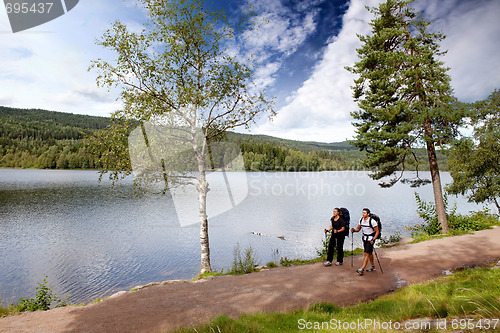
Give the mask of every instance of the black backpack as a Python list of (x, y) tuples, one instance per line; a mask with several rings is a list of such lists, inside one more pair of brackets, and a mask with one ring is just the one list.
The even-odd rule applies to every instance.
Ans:
[(344, 235), (348, 237), (349, 237), (350, 227), (350, 214), (347, 208), (343, 208), (343, 207), (339, 209), (342, 218), (345, 222), (345, 228)]
[(377, 239), (380, 239), (382, 234), (382, 226), (381, 221), (379, 216), (373, 213), (370, 213), (370, 219), (369, 224), (371, 228), (371, 219), (374, 219), (377, 223), (377, 224), (379, 231), (379, 237), (378, 235)]

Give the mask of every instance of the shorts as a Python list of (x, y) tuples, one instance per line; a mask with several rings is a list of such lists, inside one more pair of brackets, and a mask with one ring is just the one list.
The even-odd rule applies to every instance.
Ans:
[(375, 245), (370, 242), (372, 241), (364, 240), (363, 240), (364, 252), (370, 254), (374, 253), (373, 252), (374, 246)]

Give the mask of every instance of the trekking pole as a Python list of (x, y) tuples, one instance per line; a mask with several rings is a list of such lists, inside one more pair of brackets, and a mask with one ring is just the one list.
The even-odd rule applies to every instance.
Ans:
[(353, 259), (354, 255), (353, 248), (353, 233), (351, 230), (351, 267), (353, 267)]
[(377, 260), (378, 263), (381, 271), (383, 274), (383, 270), (380, 263), (377, 252), (375, 251), (375, 247), (373, 250), (376, 256)]
[(325, 234), (324, 232), (325, 236), (326, 252), (328, 256), (328, 251), (329, 243), (327, 239), (327, 232), (325, 228)]

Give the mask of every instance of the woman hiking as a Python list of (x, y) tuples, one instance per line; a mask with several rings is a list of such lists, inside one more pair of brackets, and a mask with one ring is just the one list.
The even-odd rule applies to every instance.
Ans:
[(343, 264), (343, 247), (345, 235), (345, 221), (341, 216), (339, 208), (334, 208), (333, 215), (330, 220), (331, 222), (331, 226), (329, 229), (325, 229), (325, 233), (332, 231), (328, 247), (327, 260), (324, 265), (326, 266), (330, 266), (332, 265), (334, 250), (336, 246), (337, 250), (337, 261), (334, 265), (339, 266)]

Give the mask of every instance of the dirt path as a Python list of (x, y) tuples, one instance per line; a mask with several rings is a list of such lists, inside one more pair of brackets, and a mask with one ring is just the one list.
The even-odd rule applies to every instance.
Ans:
[(285, 312), (300, 308), (306, 308), (315, 303), (325, 301), (343, 306), (373, 299), (394, 290), (399, 286), (414, 282), (421, 282), (441, 275), (444, 270), (468, 266), (484, 266), (500, 260), (500, 227), (469, 235), (439, 239), (420, 243), (377, 250), (384, 273), (377, 267), (377, 271), (358, 276), (354, 271), (361, 266), (362, 256), (355, 256), (353, 268), (350, 257), (346, 258), (344, 266), (325, 267), (321, 263), (285, 268), (278, 268), (242, 276), (225, 276), (199, 282), (184, 282), (154, 286), (110, 298), (98, 303), (82, 307), (66, 307), (43, 312), (27, 313), (0, 319), (0, 332), (165, 332), (172, 329), (205, 323), (222, 313), (234, 317), (243, 313), (268, 312)]

